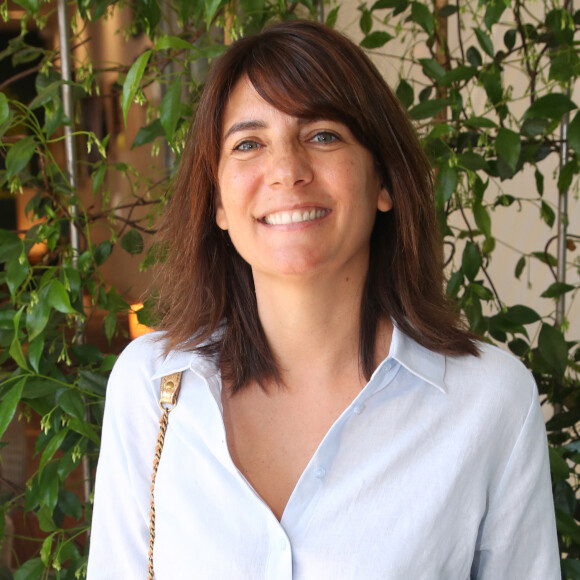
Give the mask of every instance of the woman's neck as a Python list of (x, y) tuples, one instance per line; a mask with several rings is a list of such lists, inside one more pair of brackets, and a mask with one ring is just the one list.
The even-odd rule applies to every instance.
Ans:
[[(279, 367), (285, 385), (290, 388), (296, 385), (331, 384), (337, 380), (356, 381), (362, 386), (366, 383), (359, 362), (359, 342), (361, 303), (365, 277), (314, 277), (308, 281), (267, 279), (255, 275), (255, 282), (259, 316), (272, 352)], [(386, 354), (390, 341), (391, 321), (384, 321), (377, 325), (377, 354), (380, 361)]]

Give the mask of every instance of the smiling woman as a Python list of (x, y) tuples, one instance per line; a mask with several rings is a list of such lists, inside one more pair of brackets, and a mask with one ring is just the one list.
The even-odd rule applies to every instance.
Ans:
[[(214, 67), (208, 79), (176, 178), (163, 232), (170, 252), (159, 276), (163, 319), (160, 331), (134, 341), (121, 356), (110, 378), (97, 477), (88, 579), (139, 578), (172, 578), (299, 580), (560, 579), (544, 426), (533, 379), (520, 363), (502, 351), (478, 342), (465, 328), (444, 293), (441, 244), (434, 212), (431, 169), (403, 109), (364, 53), (343, 36), (316, 23), (295, 21), (276, 25), (234, 44)], [(148, 559), (150, 473), (158, 427), (160, 384), (181, 376), (181, 393), (169, 424), (154, 486), (154, 550)]]

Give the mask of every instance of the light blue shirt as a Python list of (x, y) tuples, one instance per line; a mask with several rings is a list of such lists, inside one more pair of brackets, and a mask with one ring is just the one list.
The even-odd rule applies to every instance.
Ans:
[(497, 348), (481, 344), (481, 357), (448, 357), (429, 351), (394, 328), (390, 352), (363, 389), (326, 434), (295, 487), (280, 522), (235, 467), (228, 452), (220, 399), (221, 385), (219, 370), (210, 362), (190, 352), (173, 352), (164, 359), (159, 334), (147, 335), (130, 344), (117, 362), (108, 385), (101, 452), (98, 466), (88, 574), (88, 580), (143, 580), (147, 574), (148, 532), (151, 472), (161, 410), (158, 403), (161, 376), (184, 370), (179, 402), (171, 413), (156, 485), (155, 579), (160, 580), (198, 579), (203, 580), (560, 580), (560, 571), (544, 424), (533, 377), (518, 360)]

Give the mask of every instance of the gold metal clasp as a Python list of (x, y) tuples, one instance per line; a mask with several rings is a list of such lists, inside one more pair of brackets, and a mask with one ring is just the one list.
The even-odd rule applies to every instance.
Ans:
[(161, 390), (159, 404), (162, 410), (171, 411), (176, 404), (180, 389), (182, 372), (178, 372), (163, 377), (161, 381)]

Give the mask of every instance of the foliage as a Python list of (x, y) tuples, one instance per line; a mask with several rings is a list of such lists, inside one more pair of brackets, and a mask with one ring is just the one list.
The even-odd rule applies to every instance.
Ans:
[[(20, 506), (35, 517), (43, 534), (36, 557), (21, 563), (15, 579), (83, 577), (86, 564), (85, 537), (92, 507), (78, 483), (71, 486), (71, 472), (80, 466), (89, 480), (97, 457), (106, 380), (116, 356), (80, 340), (88, 317), (98, 310), (103, 314), (103, 333), (110, 342), (123, 330), (117, 320), (130, 307), (122, 295), (107, 283), (102, 271), (113, 251), (143, 256), (144, 269), (158, 260), (159, 248), (146, 246), (157, 214), (162, 211), (169, 173), (162, 165), (146, 177), (127, 163), (110, 159), (111, 136), (98, 135), (84, 127), (80, 112), (83, 101), (104, 91), (103, 75), (116, 75), (111, 91), (125, 121), (136, 106), (145, 107), (147, 119), (129, 146), (158, 153), (166, 142), (178, 158), (208, 61), (222, 53), (226, 40), (261, 29), (269, 20), (302, 16), (316, 18), (320, 7), (309, 0), (294, 3), (244, 0), (237, 7), (222, 0), (174, 0), (172, 4), (151, 1), (75, 0), (73, 47), (84, 44), (88, 28), (130, 7), (132, 14), (122, 34), (145, 42), (133, 62), (102, 65), (76, 53), (76, 77), (71, 83), (78, 116), (68, 120), (63, 110), (58, 50), (38, 48), (28, 41), (27, 28), (42, 27), (53, 17), (53, 4), (17, 1), (28, 12), (20, 33), (0, 55), (0, 61), (23, 65), (35, 81), (35, 95), (26, 103), (12, 97), (13, 77), (0, 86), (0, 150), (5, 166), (0, 173), (0, 186), (17, 196), (23, 188), (36, 192), (26, 210), (36, 223), (25, 232), (0, 231), (0, 436), (15, 416), (40, 415), (42, 432), (37, 439), (38, 469), (25, 488), (1, 498), (3, 513)], [(574, 38), (580, 23), (580, 12), (573, 14), (555, 1), (538, 2), (536, 16), (519, 0), (482, 0), (477, 4), (448, 4), (402, 0), (378, 0), (371, 6), (360, 4), (361, 45), (377, 55), (399, 48), (390, 61), (400, 66), (396, 92), (416, 123), (437, 175), (436, 200), (449, 257), (450, 278), (447, 289), (476, 331), (513, 351), (534, 372), (543, 399), (554, 406), (555, 414), (548, 424), (554, 489), (565, 578), (580, 578), (580, 509), (577, 504), (580, 437), (575, 427), (580, 419), (579, 347), (555, 322), (554, 311), (544, 316), (524, 304), (504, 304), (488, 267), (499, 251), (492, 222), (496, 212), (530, 204), (537, 208), (537, 220), (555, 228), (554, 191), (569, 189), (580, 170), (580, 113), (565, 88), (578, 77), (580, 66)], [(76, 192), (62, 166), (63, 127), (74, 125), (76, 142), (93, 150), (78, 162), (95, 199)], [(552, 273), (556, 262), (550, 245), (521, 255), (513, 273), (518, 279), (534, 261)], [(570, 149), (552, 188), (549, 161), (556, 160), (563, 146), (558, 133), (562, 115), (572, 114), (568, 135)], [(537, 291), (549, 304), (562, 295), (575, 296), (579, 285), (554, 282)], [(535, 175), (536, 194), (523, 196), (506, 187), (530, 171)], [(111, 195), (111, 182), (120, 174), (126, 185), (126, 199), (120, 202)], [(70, 243), (70, 224), (80, 233), (81, 247), (76, 253)], [(508, 86), (508, 71), (516, 70), (523, 79), (516, 88)], [(31, 247), (46, 244), (42, 260), (32, 259)], [(327, 23), (336, 23), (339, 5), (328, 12)], [(108, 235), (96, 243), (95, 229), (106, 229)], [(138, 313), (143, 322), (152, 316), (148, 306)]]

